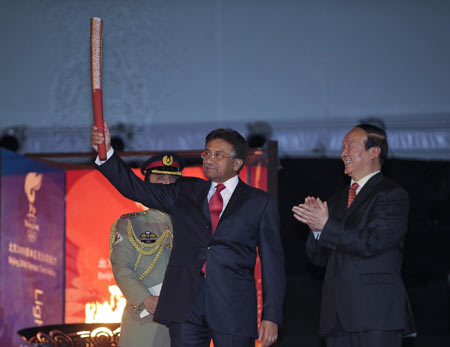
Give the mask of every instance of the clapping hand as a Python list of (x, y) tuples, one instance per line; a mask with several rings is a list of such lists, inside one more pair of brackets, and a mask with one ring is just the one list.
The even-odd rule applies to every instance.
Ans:
[(311, 230), (321, 232), (328, 219), (328, 208), (326, 200), (323, 202), (318, 198), (308, 196), (305, 199), (305, 203), (297, 205), (292, 208), (294, 218), (303, 223), (307, 224)]

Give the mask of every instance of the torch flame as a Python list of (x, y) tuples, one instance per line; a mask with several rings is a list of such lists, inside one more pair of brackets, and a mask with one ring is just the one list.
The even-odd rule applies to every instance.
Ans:
[(114, 323), (121, 322), (121, 317), (124, 309), (127, 303), (125, 298), (117, 285), (109, 285), (108, 289), (110, 293), (110, 301), (104, 301), (103, 303), (97, 302), (93, 303), (89, 302), (85, 304), (85, 323)]

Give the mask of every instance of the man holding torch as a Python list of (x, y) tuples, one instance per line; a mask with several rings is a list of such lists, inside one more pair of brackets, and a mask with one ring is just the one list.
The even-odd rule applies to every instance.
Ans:
[[(255, 337), (266, 347), (272, 344), (277, 340), (279, 324), (281, 326), (285, 286), (284, 255), (279, 228), (279, 217), (276, 201), (267, 193), (249, 186), (239, 179), (238, 174), (246, 159), (249, 145), (239, 133), (231, 129), (215, 129), (205, 138), (205, 149), (202, 155), (204, 172), (209, 181), (191, 177), (181, 177), (173, 184), (168, 185), (145, 183), (134, 174), (111, 148), (109, 130), (104, 122), (105, 136), (98, 131), (96, 126), (92, 126), (91, 145), (97, 151), (99, 145), (105, 143), (107, 152), (107, 161), (96, 160), (97, 168), (125, 197), (142, 203), (146, 206), (169, 213), (172, 218), (174, 238), (173, 247), (155, 313), (154, 319), (169, 326), (172, 346), (208, 347), (212, 338), (215, 347), (242, 346), (254, 346)], [(257, 329), (257, 302), (254, 272), (258, 250), (261, 262), (263, 301), (261, 327)]]

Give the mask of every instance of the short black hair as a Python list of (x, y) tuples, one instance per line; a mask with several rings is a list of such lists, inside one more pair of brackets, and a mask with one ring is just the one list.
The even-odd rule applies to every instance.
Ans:
[(212, 140), (218, 138), (224, 140), (232, 145), (234, 149), (233, 157), (241, 159), (245, 162), (247, 158), (249, 150), (249, 146), (247, 142), (243, 136), (238, 132), (232, 129), (228, 128), (219, 128), (212, 131), (206, 136), (205, 141), (205, 145)]
[(369, 124), (363, 123), (356, 126), (356, 127), (360, 128), (365, 131), (368, 135), (367, 134), (367, 139), (365, 142), (365, 146), (366, 150), (372, 147), (380, 147), (380, 153), (379, 157), (380, 165), (382, 166), (388, 154), (388, 147), (387, 136), (386, 131), (376, 126)]

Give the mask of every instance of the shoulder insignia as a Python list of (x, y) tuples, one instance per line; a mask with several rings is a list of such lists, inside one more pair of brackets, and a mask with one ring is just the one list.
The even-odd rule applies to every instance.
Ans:
[(120, 215), (120, 219), (127, 219), (131, 217), (139, 216), (142, 212), (143, 211), (137, 211), (139, 212), (134, 212), (125, 214), (121, 216)]
[(167, 213), (163, 211), (155, 209), (149, 208), (145, 211), (143, 212), (148, 212), (161, 215), (161, 216), (166, 218), (170, 218), (170, 215)]

